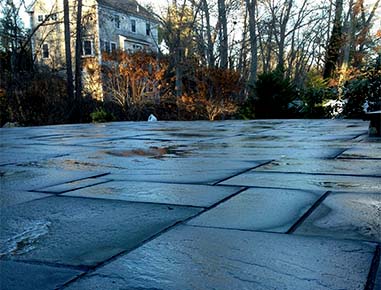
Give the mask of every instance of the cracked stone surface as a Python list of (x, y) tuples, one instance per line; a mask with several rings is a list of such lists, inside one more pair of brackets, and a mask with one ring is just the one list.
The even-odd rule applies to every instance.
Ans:
[(0, 129), (0, 289), (23, 290), (68, 289), (238, 289), (290, 289), (295, 290), (346, 289), (378, 290), (381, 281), (378, 276), (372, 289), (372, 276), (376, 271), (375, 249), (380, 245), (381, 139), (367, 137), (369, 123), (359, 120), (256, 120), (252, 121), (184, 122), (124, 122)]
[(254, 289), (262, 290), (277, 289), (293, 290), (297, 289), (312, 290), (333, 289), (360, 290), (364, 289), (366, 279), (375, 249), (375, 245), (346, 241), (338, 241), (306, 237), (299, 237), (283, 235), (184, 226), (173, 230), (88, 275), (77, 283), (73, 283), (68, 289), (151, 289)]
[(295, 190), (251, 188), (230, 199), (187, 223), (191, 225), (217, 227), (237, 229), (279, 232), (285, 233), (319, 198), (325, 192), (312, 192)]

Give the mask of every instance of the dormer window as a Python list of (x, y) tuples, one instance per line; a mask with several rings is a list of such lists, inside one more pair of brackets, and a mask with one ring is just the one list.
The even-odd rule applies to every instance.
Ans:
[(52, 15), (51, 13), (50, 19), (54, 21), (57, 21), (57, 13), (53, 13)]
[(41, 22), (43, 21), (44, 17), (43, 15), (38, 15), (38, 21)]
[(136, 33), (136, 20), (135, 19), (131, 19), (131, 32)]

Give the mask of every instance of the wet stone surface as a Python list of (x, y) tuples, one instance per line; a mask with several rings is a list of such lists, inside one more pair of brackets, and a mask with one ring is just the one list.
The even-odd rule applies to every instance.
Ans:
[(299, 237), (275, 234), (247, 232), (231, 230), (191, 227), (185, 226), (173, 230), (150, 242), (136, 250), (97, 270), (78, 282), (71, 285), (68, 289), (169, 289), (257, 289), (261, 290), (276, 289), (293, 290), (297, 289), (312, 290), (332, 289), (363, 290), (371, 261), (375, 251), (375, 245), (354, 242), (329, 240), (317, 238)]
[(375, 177), (350, 176), (332, 175), (297, 174), (281, 173), (273, 173), (252, 171), (234, 177), (221, 183), (224, 185), (247, 186), (296, 189), (311, 190), (351, 191), (356, 192), (381, 192), (381, 177)]
[(304, 222), (296, 231), (297, 234), (307, 235), (330, 236), (337, 238), (341, 238), (367, 240), (381, 242), (381, 195), (378, 191), (377, 193), (331, 193), (319, 206)]
[(312, 192), (296, 190), (274, 189), (265, 189), (253, 188), (245, 191), (190, 221), (188, 224), (193, 225), (236, 229), (268, 231), (285, 233), (325, 192)]
[(0, 129), (0, 289), (82, 289), (290, 289), (294, 290), (347, 289), (379, 290), (380, 281), (376, 274), (375, 249), (380, 245), (381, 139), (367, 137), (368, 123), (358, 120), (257, 120), (251, 121), (195, 122), (128, 122)]
[(238, 192), (242, 188), (238, 187), (210, 186), (203, 185), (181, 184), (158, 183), (138, 182), (115, 181), (100, 185), (73, 191), (63, 195), (67, 196), (97, 198), (129, 201), (138, 202), (157, 203), (192, 206), (203, 207), (208, 207)]
[(293, 160), (281, 160), (273, 161), (268, 164), (261, 166), (253, 171), (265, 172), (304, 173), (328, 175), (336, 174), (340, 175), (365, 176), (370, 176), (381, 177), (381, 162), (369, 162), (369, 160), (353, 159), (336, 159), (332, 160), (306, 159), (295, 159)]
[(0, 201), (0, 208), (5, 207), (9, 207), (9, 206), (21, 203), (25, 203), (25, 202), (50, 196), (50, 195), (42, 193), (24, 191), (14, 190), (4, 190), (2, 189)]
[(49, 290), (56, 289), (83, 273), (83, 271), (51, 266), (25, 263), (21, 262), (7, 261), (0, 261), (0, 271), (1, 275), (0, 282), (0, 289), (5, 290), (34, 289)]
[(67, 197), (50, 197), (45, 199), (37, 200), (2, 210), (2, 215), (6, 218), (1, 225), (0, 239), (2, 247), (0, 255), (6, 259), (29, 260), (78, 266), (82, 265), (93, 266), (123, 251), (134, 248), (140, 243), (175, 223), (198, 213), (200, 209), (160, 205), (118, 202), (113, 200), (79, 199)]
[(104, 178), (84, 178), (86, 179), (82, 179), (75, 181), (71, 181), (66, 183), (40, 188), (33, 190), (36, 192), (59, 194), (76, 190), (84, 188), (87, 188), (106, 183), (111, 181), (110, 179)]

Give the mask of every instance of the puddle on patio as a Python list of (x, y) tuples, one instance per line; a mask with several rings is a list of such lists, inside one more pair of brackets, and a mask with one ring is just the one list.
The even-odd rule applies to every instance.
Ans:
[(178, 149), (182, 146), (178, 146), (160, 147), (152, 146), (147, 149), (143, 149), (121, 150), (110, 150), (102, 152), (112, 156), (123, 157), (145, 157), (159, 159), (163, 158), (176, 157), (186, 157), (191, 155), (190, 151)]

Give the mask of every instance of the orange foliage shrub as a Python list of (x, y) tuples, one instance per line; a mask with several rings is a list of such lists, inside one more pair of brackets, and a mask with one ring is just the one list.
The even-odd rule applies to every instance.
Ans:
[(186, 111), (191, 112), (200, 118), (206, 118), (210, 120), (214, 120), (218, 118), (223, 118), (234, 115), (244, 100), (242, 96), (243, 83), (242, 83), (240, 74), (238, 72), (231, 70), (217, 68), (197, 67), (192, 80), (186, 89), (189, 92), (181, 98), (182, 106)]
[(160, 95), (165, 89), (165, 85), (164, 74), (167, 67), (166, 63), (158, 61), (155, 55), (142, 52), (138, 52), (131, 54), (121, 51), (115, 52), (117, 53), (103, 55), (104, 63), (102, 70), (104, 79), (104, 84), (105, 100), (114, 102), (120, 106), (126, 114), (135, 119), (141, 119), (146, 115), (144, 111), (152, 111), (152, 107), (160, 102)]
[(203, 67), (193, 61), (186, 64), (183, 76), (183, 95), (179, 98), (175, 97), (174, 89), (175, 78), (166, 60), (158, 60), (155, 55), (142, 52), (131, 54), (120, 51), (113, 54), (103, 54), (104, 62), (103, 68), (105, 100), (111, 101), (119, 105), (123, 110), (128, 119), (143, 120), (151, 113), (155, 113), (162, 120), (177, 119), (184, 120), (215, 119), (228, 117), (234, 115), (243, 101), (242, 95), (243, 83), (240, 75), (237, 71)]

